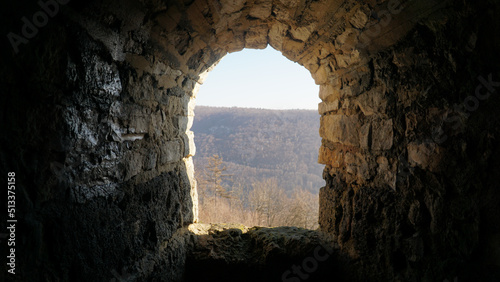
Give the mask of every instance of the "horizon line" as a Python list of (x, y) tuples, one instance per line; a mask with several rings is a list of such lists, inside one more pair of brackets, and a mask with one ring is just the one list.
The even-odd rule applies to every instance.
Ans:
[(221, 106), (201, 105), (195, 105), (195, 110), (197, 106), (198, 107), (216, 108), (231, 109), (237, 108), (238, 109), (246, 109), (265, 110), (285, 111), (290, 110), (299, 110), (314, 111), (318, 111), (318, 109), (302, 108), (289, 108), (285, 109), (271, 108), (260, 108), (252, 107), (232, 106)]

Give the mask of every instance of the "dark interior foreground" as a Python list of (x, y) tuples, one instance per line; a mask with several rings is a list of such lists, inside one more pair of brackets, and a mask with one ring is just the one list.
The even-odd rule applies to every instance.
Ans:
[[(44, 0), (36, 1), (11, 1), (3, 5), (1, 18), (2, 44), (0, 77), (1, 133), (0, 167), (8, 200), (2, 201), (3, 216), (0, 250), (5, 260), (0, 281), (426, 281), (500, 281), (500, 122), (498, 111), (500, 104), (500, 2), (492, 0), (469, 1), (401, 0), (194, 0), (174, 1), (152, 0)], [(292, 228), (251, 228), (235, 225), (207, 225), (197, 223), (197, 195), (192, 158), (195, 154), (194, 135), (191, 129), (197, 92), (206, 75), (225, 54), (248, 48), (262, 49), (269, 45), (307, 69), (320, 87), (319, 116), (321, 120), (319, 162), (325, 165), (323, 176), (327, 184), (320, 190), (319, 231)]]

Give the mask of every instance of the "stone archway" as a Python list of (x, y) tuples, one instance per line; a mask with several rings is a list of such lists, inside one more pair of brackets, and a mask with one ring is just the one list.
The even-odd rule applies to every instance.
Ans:
[[(498, 75), (498, 39), (487, 41), (488, 35), (498, 33), (500, 25), (481, 5), (498, 12), (498, 4), (486, 0), (475, 3), (425, 0), (403, 1), (216, 0), (160, 1), (104, 0), (85, 4), (71, 3), (38, 34), (19, 47), (19, 54), (7, 58), (2, 70), (9, 93), (5, 105), (16, 105), (17, 113), (5, 110), (5, 119), (24, 131), (5, 127), (11, 139), (3, 139), (2, 165), (7, 171), (14, 167), (31, 176), (20, 180), (23, 198), (22, 208), (26, 233), (19, 235), (27, 243), (24, 254), (37, 250), (34, 255), (20, 255), (20, 261), (35, 261), (36, 270), (24, 270), (27, 278), (48, 277), (77, 280), (85, 272), (92, 281), (127, 275), (141, 279), (181, 279), (185, 251), (174, 235), (196, 219), (196, 192), (191, 158), (195, 151), (192, 132), (193, 100), (206, 72), (225, 54), (247, 48), (263, 48), (269, 44), (291, 60), (306, 67), (320, 87), (321, 138), (320, 162), (326, 165), (324, 175), (327, 185), (320, 190), (320, 230), (332, 239), (338, 251), (352, 260), (360, 274), (373, 280), (441, 280), (462, 275), (466, 278), (483, 269), (494, 269), (483, 277), (494, 276), (499, 264), (498, 252), (488, 251), (498, 245), (498, 219), (490, 215), (497, 212), (498, 197), (496, 192), (498, 148), (498, 121), (493, 119), (497, 97), (473, 90), (494, 92)], [(7, 17), (15, 22), (31, 8), (20, 9)], [(481, 103), (481, 112), (463, 101)], [(17, 32), (24, 28), (3, 25)], [(71, 256), (76, 249), (79, 257)]]

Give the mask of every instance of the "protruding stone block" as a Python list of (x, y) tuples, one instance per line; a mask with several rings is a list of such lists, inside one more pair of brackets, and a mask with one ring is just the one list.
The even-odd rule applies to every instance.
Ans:
[(320, 85), (319, 96), (320, 99), (324, 101), (330, 101), (337, 100), (340, 96), (340, 95), (338, 87), (333, 86), (329, 84), (323, 84), (325, 85)]
[(325, 66), (320, 66), (316, 72), (312, 74), (313, 79), (314, 79), (316, 84), (321, 85), (326, 84), (328, 80), (328, 71), (327, 71)]
[(196, 147), (194, 141), (194, 134), (192, 131), (188, 131), (182, 136), (184, 143), (184, 157), (191, 157), (195, 155), (196, 151)]
[(372, 150), (388, 150), (392, 147), (393, 143), (393, 123), (392, 119), (388, 120), (376, 121), (372, 123)]
[(335, 100), (331, 102), (323, 102), (319, 103), (318, 108), (319, 114), (322, 115), (329, 112), (336, 111), (339, 109), (339, 100)]
[(319, 154), (318, 163), (328, 165), (335, 168), (338, 168), (342, 166), (344, 162), (344, 155), (341, 149), (330, 149), (324, 146), (320, 146)]
[(245, 48), (259, 49), (263, 49), (267, 47), (268, 41), (267, 36), (269, 31), (267, 27), (268, 26), (261, 26), (253, 28), (252, 29), (245, 33)]
[(160, 164), (163, 165), (181, 160), (182, 159), (181, 152), (181, 145), (179, 141), (180, 140), (175, 140), (171, 141), (163, 142), (160, 146)]
[(296, 39), (304, 42), (308, 40), (312, 33), (315, 29), (315, 25), (311, 25), (303, 27), (293, 28), (290, 29), (290, 33), (294, 39)]
[(252, 18), (264, 19), (268, 18), (271, 14), (272, 8), (272, 2), (270, 1), (257, 1), (254, 6), (250, 9), (249, 14), (249, 16), (254, 17)]
[(246, 0), (220, 0), (221, 5), (222, 7), (220, 11), (223, 14), (230, 14), (241, 10), (245, 6)]
[(185, 116), (178, 116), (177, 119), (177, 123), (179, 131), (179, 132), (183, 133), (189, 131), (192, 125), (194, 120), (193, 117)]
[(350, 65), (353, 65), (359, 62), (360, 62), (359, 54), (359, 50), (354, 50), (354, 51), (346, 53), (340, 54), (335, 54), (335, 58), (337, 63), (337, 66), (341, 68), (346, 68)]
[(321, 116), (320, 136), (332, 142), (336, 143), (340, 143), (344, 145), (359, 146), (359, 129), (361, 126), (359, 119), (357, 115), (352, 116), (338, 115)]
[(269, 44), (274, 48), (278, 50), (282, 48), (283, 41), (283, 37), (284, 37), (289, 27), (286, 25), (279, 22), (278, 22), (273, 25), (272, 26), (270, 30), (268, 35), (269, 39)]
[(361, 110), (365, 116), (368, 116), (376, 114), (384, 114), (387, 107), (387, 100), (385, 97), (385, 90), (383, 87), (379, 87), (367, 92), (365, 92), (356, 98), (355, 103)]
[(408, 157), (408, 163), (413, 167), (417, 166), (423, 169), (429, 170), (434, 172), (439, 170), (439, 165), (443, 156), (443, 149), (436, 144), (432, 142), (425, 142), (421, 143), (413, 142), (407, 145)]

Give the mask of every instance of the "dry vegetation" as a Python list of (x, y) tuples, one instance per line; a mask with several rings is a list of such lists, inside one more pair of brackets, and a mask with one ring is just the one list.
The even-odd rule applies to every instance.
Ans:
[(286, 190), (280, 186), (276, 178), (269, 178), (254, 182), (249, 186), (241, 183), (228, 187), (222, 184), (224, 179), (233, 177), (226, 173), (228, 169), (220, 156), (214, 155), (209, 158), (208, 165), (203, 168), (198, 168), (197, 174), (199, 198), (200, 222), (212, 223), (229, 222), (241, 223), (248, 226), (265, 226), (269, 227), (282, 226), (294, 226), (311, 229), (316, 229), (318, 225), (318, 195), (299, 187)]

